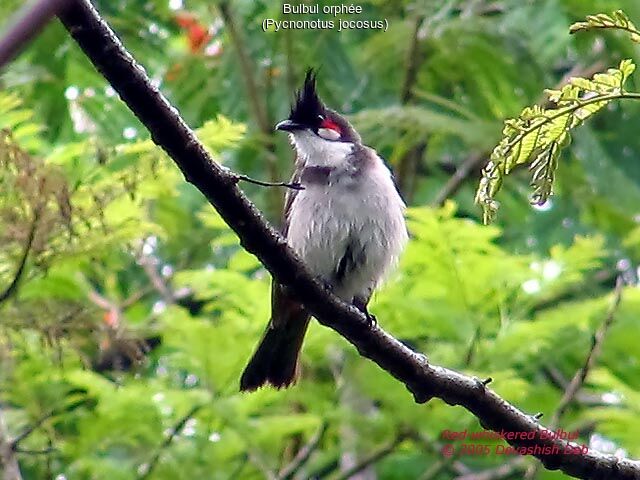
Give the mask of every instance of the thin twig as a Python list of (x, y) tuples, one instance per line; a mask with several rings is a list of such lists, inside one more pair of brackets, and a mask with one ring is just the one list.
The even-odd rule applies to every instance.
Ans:
[(238, 61), (246, 88), (253, 115), (260, 130), (264, 134), (271, 135), (271, 127), (268, 122), (265, 106), (261, 101), (262, 97), (255, 74), (256, 68), (246, 48), (243, 36), (237, 26), (231, 9), (230, 2), (224, 0), (218, 2), (218, 9), (228, 31), (230, 39), (237, 53)]
[(0, 304), (7, 300), (17, 292), (19, 284), (24, 273), (28, 257), (32, 248), (36, 232), (42, 206), (40, 205), (34, 210), (34, 215), (20, 261), (19, 262), (18, 267), (11, 282), (4, 292), (0, 293)]
[(279, 472), (278, 477), (279, 480), (291, 480), (295, 475), (306, 463), (318, 447), (324, 436), (328, 428), (328, 423), (324, 422), (323, 423), (307, 444), (302, 447), (297, 453), (291, 462), (287, 465)]
[(593, 335), (591, 347), (583, 365), (575, 374), (565, 391), (550, 421), (549, 428), (553, 429), (558, 426), (560, 420), (565, 411), (575, 398), (577, 393), (582, 387), (590, 371), (594, 366), (600, 354), (604, 340), (609, 329), (614, 320), (617, 311), (621, 302), (624, 283), (620, 275), (616, 281), (613, 300), (609, 307), (603, 323)]
[[(379, 324), (373, 328), (365, 315), (327, 291), (291, 249), (284, 238), (264, 221), (264, 217), (238, 188), (236, 178), (213, 159), (178, 113), (152, 83), (88, 0), (73, 0), (73, 6), (60, 15), (62, 22), (81, 48), (151, 134), (152, 140), (167, 152), (184, 174), (187, 181), (200, 190), (239, 238), (244, 248), (259, 259), (278, 283), (285, 285), (320, 323), (335, 330), (357, 348), (361, 355), (373, 361), (405, 385), (419, 404), (437, 397), (452, 405), (460, 405), (474, 414), (485, 428), (497, 431), (539, 432), (544, 428), (539, 421), (509, 403), (492, 390), (471, 377), (446, 368), (428, 363), (427, 359), (384, 331)], [(545, 465), (580, 478), (605, 478), (612, 480), (631, 478), (640, 475), (640, 462), (590, 450), (580, 455), (565, 453), (551, 456), (537, 455)], [(555, 448), (564, 453), (571, 443), (560, 439), (541, 439), (537, 435), (534, 444), (542, 448)], [(514, 439), (508, 441), (514, 446), (531, 446), (533, 442)]]
[[(406, 105), (413, 101), (414, 95), (413, 89), (416, 82), (419, 69), (424, 60), (424, 56), (421, 47), (421, 37), (420, 33), (424, 22), (424, 16), (420, 15), (414, 19), (414, 24), (407, 56), (405, 74), (403, 83), (400, 94), (400, 101), (402, 105)], [(398, 187), (407, 202), (411, 202), (416, 184), (416, 170), (424, 154), (427, 144), (427, 140), (425, 139), (414, 145), (407, 151), (403, 152), (396, 169), (396, 176)]]
[(475, 355), (477, 345), (481, 338), (481, 329), (479, 325), (474, 331), (473, 335), (471, 339), (466, 353), (464, 357), (463, 365), (466, 367), (470, 367)]
[(59, 410), (52, 410), (39, 418), (33, 423), (27, 427), (18, 435), (12, 440), (11, 445), (14, 450), (16, 450), (21, 442), (48, 420), (54, 416), (59, 413)]
[(109, 311), (114, 310), (118, 310), (117, 306), (112, 302), (95, 290), (95, 289), (91, 288), (87, 294), (88, 299), (95, 305), (100, 309)]
[(246, 465), (249, 459), (247, 453), (240, 455), (240, 460), (236, 468), (232, 470), (227, 480), (236, 480), (242, 472), (242, 471)]
[[(605, 337), (610, 327), (613, 322), (621, 302), (624, 283), (622, 275), (617, 277), (612, 301), (602, 324), (596, 331), (593, 336), (591, 346), (583, 364), (574, 375), (572, 379), (567, 386), (561, 399), (555, 410), (547, 428), (551, 430), (555, 429), (559, 424), (562, 417), (571, 403), (575, 400), (578, 393), (583, 386), (588, 375), (594, 366), (600, 354)], [(536, 463), (529, 467), (524, 477), (525, 480), (532, 480), (536, 475), (540, 467), (540, 463)]]
[(149, 294), (154, 290), (151, 286), (143, 286), (129, 295), (129, 296), (122, 301), (120, 306), (122, 310), (124, 310), (133, 305)]
[(86, 404), (89, 399), (81, 399), (69, 405), (58, 407), (46, 413), (36, 420), (30, 425), (25, 428), (22, 432), (12, 439), (11, 443), (11, 447), (14, 451), (18, 451), (20, 443), (24, 440), (48, 420), (63, 413), (69, 413)]
[[(542, 368), (542, 372), (550, 383), (563, 392), (569, 387), (570, 380), (564, 377), (562, 373), (555, 366), (547, 365)], [(602, 406), (611, 405), (603, 399), (601, 394), (590, 393), (582, 391), (578, 391), (575, 396), (574, 401), (575, 402), (585, 406)]]
[(266, 461), (255, 451), (250, 451), (248, 454), (248, 458), (249, 462), (253, 464), (260, 472), (263, 478), (267, 480), (277, 480), (277, 476), (275, 472), (268, 466)]
[(473, 153), (460, 165), (446, 183), (440, 190), (431, 204), (437, 206), (442, 206), (446, 200), (455, 194), (460, 188), (470, 173), (482, 163), (486, 156), (484, 153)]
[(468, 474), (458, 476), (453, 480), (499, 480), (511, 477), (517, 473), (523, 471), (527, 460), (523, 457), (517, 457), (499, 466)]
[(22, 480), (19, 464), (13, 447), (13, 443), (9, 436), (7, 425), (5, 424), (4, 412), (0, 408), (0, 472), (4, 472), (3, 480)]
[(40, 450), (36, 450), (17, 448), (15, 450), (16, 453), (31, 455), (47, 455), (49, 454), (59, 452), (57, 451), (59, 450), (54, 447), (47, 447), (47, 448)]
[(175, 438), (184, 427), (188, 420), (194, 416), (198, 411), (204, 407), (204, 405), (195, 405), (182, 417), (179, 419), (169, 431), (169, 433), (153, 455), (149, 462), (142, 465), (139, 470), (140, 473), (138, 477), (140, 479), (148, 478), (157, 465), (163, 452), (169, 448)]
[(158, 261), (156, 256), (141, 253), (138, 257), (138, 264), (141, 266), (155, 290), (159, 293), (166, 304), (169, 305), (174, 304), (176, 299), (174, 293), (170, 287), (166, 283), (156, 268)]
[(0, 43), (0, 70), (14, 58), (15, 58), (28, 42), (38, 34), (51, 19), (55, 17), (57, 13), (63, 9), (70, 0), (41, 0), (31, 5), (24, 7), (16, 16), (18, 19), (14, 22), (9, 22), (12, 26), (2, 39)]
[(410, 45), (407, 56), (405, 74), (400, 95), (401, 103), (406, 104), (410, 102), (413, 98), (413, 88), (416, 82), (417, 74), (424, 57), (422, 54), (420, 46), (421, 41), (420, 34), (422, 24), (424, 20), (424, 16), (420, 15), (414, 19), (414, 26), (411, 37)]
[(380, 447), (368, 456), (364, 458), (359, 462), (332, 479), (335, 480), (347, 480), (358, 473), (370, 466), (373, 465), (388, 455), (394, 452), (397, 447), (406, 439), (408, 438), (405, 433), (401, 433), (394, 438), (389, 444)]
[[(261, 139), (265, 147), (264, 152), (270, 179), (273, 183), (279, 178), (278, 165), (278, 160), (275, 152), (274, 131), (269, 119), (267, 98), (257, 79), (258, 70), (250, 55), (243, 33), (238, 27), (231, 4), (228, 0), (218, 0), (218, 9), (223, 20), (233, 46), (236, 51), (241, 74), (245, 84), (250, 110), (261, 134)], [(276, 190), (268, 194), (269, 208), (274, 215), (281, 205), (281, 197)]]
[(284, 187), (289, 188), (295, 190), (304, 190), (304, 186), (299, 183), (277, 182), (268, 182), (254, 179), (245, 175), (237, 174), (238, 181), (243, 181), (261, 186), (270, 187)]

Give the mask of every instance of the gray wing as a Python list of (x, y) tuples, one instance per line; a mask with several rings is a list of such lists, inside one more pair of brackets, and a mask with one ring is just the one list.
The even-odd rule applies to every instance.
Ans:
[(369, 147), (361, 144), (355, 146), (351, 155), (351, 161), (356, 170), (356, 175), (360, 173), (364, 169), (371, 168), (374, 163), (378, 161), (381, 161), (389, 171), (391, 176), (391, 179), (396, 191), (402, 200), (405, 201), (397, 183), (395, 176), (394, 171), (384, 158), (377, 154), (377, 152)]
[[(299, 191), (298, 189), (288, 188), (286, 192), (285, 197), (281, 232), (286, 238), (288, 235), (290, 212), (293, 203)], [(291, 178), (290, 183), (300, 183), (303, 169), (301, 163), (297, 158), (296, 161), (296, 166), (293, 173)]]

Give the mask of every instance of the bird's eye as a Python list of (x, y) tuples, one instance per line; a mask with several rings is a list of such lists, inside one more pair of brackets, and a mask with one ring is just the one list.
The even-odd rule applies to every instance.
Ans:
[(322, 115), (318, 115), (317, 119), (321, 121), (320, 122), (324, 121), (325, 117)]

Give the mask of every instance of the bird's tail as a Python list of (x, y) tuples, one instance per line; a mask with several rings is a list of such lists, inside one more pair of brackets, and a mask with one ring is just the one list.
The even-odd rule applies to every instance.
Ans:
[(268, 383), (278, 389), (286, 387), (296, 382), (299, 374), (298, 358), (309, 322), (310, 317), (299, 304), (274, 298), (273, 315), (257, 348), (241, 376), (240, 385), (240, 391), (252, 391)]

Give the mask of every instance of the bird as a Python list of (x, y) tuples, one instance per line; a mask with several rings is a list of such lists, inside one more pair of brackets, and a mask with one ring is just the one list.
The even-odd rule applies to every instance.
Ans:
[[(285, 197), (282, 233), (290, 246), (317, 277), (337, 296), (362, 311), (374, 326), (375, 318), (366, 308), (374, 291), (395, 267), (408, 240), (405, 218), (405, 204), (398, 191), (391, 172), (375, 150), (363, 144), (360, 136), (346, 118), (324, 104), (317, 91), (315, 70), (308, 69), (302, 86), (296, 93), (289, 117), (275, 125), (275, 131), (287, 132), (296, 156), (291, 184), (299, 184), (299, 189), (289, 189)], [(240, 381), (240, 391), (252, 391), (266, 385), (280, 389), (295, 384), (300, 374), (299, 357), (311, 315), (288, 289), (273, 280), (271, 291), (271, 316), (261, 340), (243, 372)]]

